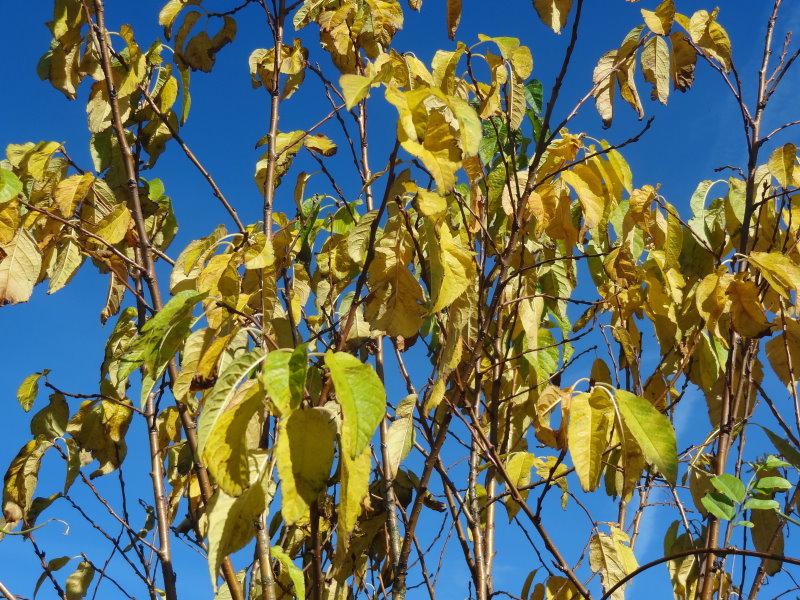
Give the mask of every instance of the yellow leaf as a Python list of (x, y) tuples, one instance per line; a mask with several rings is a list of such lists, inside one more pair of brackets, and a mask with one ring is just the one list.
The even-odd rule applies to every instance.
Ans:
[(207, 328), (194, 331), (188, 335), (181, 354), (180, 371), (177, 378), (173, 384), (172, 391), (176, 401), (188, 404), (193, 397), (193, 392), (191, 388), (202, 353), (206, 345), (210, 343), (215, 332)]
[(421, 213), (427, 217), (433, 218), (441, 216), (447, 209), (447, 199), (443, 196), (434, 192), (421, 188), (417, 190), (417, 205)]
[(646, 81), (653, 85), (653, 89), (651, 95), (652, 99), (658, 99), (662, 104), (666, 104), (669, 93), (670, 73), (670, 56), (669, 49), (665, 40), (661, 36), (656, 36), (649, 39), (645, 44), (642, 50), (641, 56), (642, 70)]
[(48, 292), (50, 294), (54, 293), (64, 287), (74, 275), (82, 263), (83, 257), (77, 243), (72, 238), (64, 238), (62, 242), (57, 247), (55, 251), (57, 252), (55, 260), (52, 264), (52, 268), (48, 268), (48, 274), (50, 281)]
[(7, 303), (13, 304), (27, 301), (30, 297), (41, 270), (42, 257), (36, 242), (26, 230), (20, 229), (9, 243), (0, 245), (3, 257), (0, 261), (0, 306)]
[(689, 40), (683, 32), (673, 32), (670, 36), (671, 49), (670, 64), (670, 73), (672, 82), (675, 89), (684, 92), (691, 87), (694, 78), (697, 55)]
[(675, 9), (674, 0), (663, 0), (656, 9), (655, 11), (641, 9), (641, 13), (648, 28), (655, 33), (659, 35), (669, 35), (675, 16)]
[(792, 290), (796, 290), (800, 284), (800, 267), (788, 256), (780, 252), (753, 252), (746, 258), (757, 267), (772, 289), (788, 300)]
[(444, 398), (446, 387), (446, 382), (445, 378), (440, 377), (436, 379), (426, 402), (425, 409), (424, 409), (426, 413), (436, 409)]
[(429, 256), (433, 306), (431, 312), (439, 312), (451, 304), (466, 291), (476, 276), (476, 268), (471, 251), (462, 246), (452, 235), (446, 223), (442, 223), (438, 230), (438, 239), (432, 231), (427, 234)]
[[(548, 385), (535, 400), (535, 407), (533, 423), (537, 439), (548, 446), (555, 448), (563, 447), (567, 411), (570, 399), (569, 392), (552, 385)], [(560, 407), (561, 424), (558, 431), (551, 426), (551, 413), (558, 407)]]
[[(279, 186), (281, 179), (291, 166), (294, 158), (302, 147), (303, 132), (298, 130), (290, 132), (282, 132), (277, 135), (275, 142), (275, 150), (278, 155), (278, 159), (275, 166), (275, 187)], [(255, 177), (258, 188), (264, 192), (267, 181), (267, 175), (269, 159), (269, 152), (265, 152), (256, 164), (256, 170)], [(261, 143), (267, 143), (264, 138)]]
[(794, 185), (797, 172), (796, 168), (797, 156), (797, 147), (793, 144), (789, 143), (775, 150), (771, 155), (768, 162), (768, 167), (770, 172), (782, 188), (788, 188)]
[(620, 418), (626, 429), (625, 436), (632, 435), (648, 463), (655, 466), (661, 474), (670, 484), (674, 485), (677, 477), (677, 454), (675, 430), (669, 419), (659, 411), (647, 400), (624, 390), (618, 389), (615, 393), (616, 403)]
[(85, 597), (92, 580), (94, 576), (95, 570), (91, 563), (84, 560), (79, 563), (75, 571), (68, 576), (65, 584), (66, 600), (83, 600)]
[[(533, 454), (523, 451), (511, 453), (506, 460), (504, 467), (514, 487), (518, 489), (523, 499), (526, 499), (529, 493), (529, 489), (523, 489), (530, 484), (531, 476), (531, 470), (533, 466), (535, 458)], [(519, 504), (509, 496), (505, 501), (510, 523), (521, 508)]]
[(340, 85), (345, 101), (347, 110), (350, 110), (368, 96), (370, 89), (373, 84), (373, 78), (368, 76), (353, 74), (345, 74), (340, 77)]
[(43, 438), (35, 438), (26, 443), (20, 450), (10, 465), (4, 477), (3, 500), (3, 514), (7, 523), (15, 523), (24, 519), (30, 509), (38, 479), (39, 468), (45, 452), (52, 444)]
[(204, 455), (205, 447), (212, 433), (218, 426), (219, 421), (236, 399), (236, 391), (240, 384), (264, 361), (265, 355), (259, 348), (238, 356), (228, 364), (217, 379), (212, 389), (206, 394), (202, 411), (198, 420), (197, 433), (197, 442), (199, 454)]
[(567, 476), (569, 470), (563, 463), (559, 463), (556, 456), (548, 456), (544, 459), (537, 457), (534, 458), (533, 464), (537, 474), (541, 479), (553, 481), (562, 490), (561, 506), (562, 510), (566, 509), (567, 503), (569, 498)]
[(268, 354), (264, 364), (262, 377), (272, 405), (280, 416), (286, 417), (299, 407), (302, 403), (308, 368), (306, 349), (304, 345), (300, 345), (293, 350), (283, 349), (274, 350)]
[(323, 489), (329, 476), (333, 459), (336, 428), (329, 413), (321, 409), (312, 408), (297, 410), (282, 420), (276, 448), (278, 471), (281, 481), (281, 492), (282, 498), (281, 511), (286, 524), (308, 523), (311, 505)]
[(294, 564), (291, 557), (279, 546), (272, 546), (270, 549), (270, 554), (279, 561), (283, 569), (282, 574), (284, 575), (288, 574), (289, 580), (291, 581), (295, 591), (295, 597), (299, 599), (306, 598), (304, 574), (302, 570)]
[(78, 412), (72, 418), (67, 427), (67, 431), (83, 451), (91, 453), (92, 457), (100, 463), (99, 468), (89, 476), (93, 478), (103, 474), (113, 472), (125, 457), (127, 450), (125, 438), (133, 413), (131, 409), (124, 404), (107, 401), (96, 402), (88, 401), (82, 403)]
[(731, 280), (730, 276), (724, 269), (708, 275), (699, 282), (695, 291), (695, 301), (698, 312), (705, 321), (709, 331), (716, 331), (718, 321), (728, 310), (730, 300), (726, 293)]
[(260, 422), (255, 416), (264, 406), (264, 392), (258, 385), (250, 384), (241, 388), (237, 393), (232, 405), (223, 412), (208, 435), (202, 454), (204, 462), (216, 482), (225, 493), (231, 496), (240, 496), (249, 485), (250, 481), (251, 453), (257, 448), (257, 444), (248, 444), (248, 430), (251, 424), (258, 426)]
[(459, 97), (446, 95), (441, 90), (431, 87), (422, 87), (402, 92), (392, 85), (386, 88), (385, 99), (397, 108), (399, 115), (397, 134), (404, 150), (421, 159), (433, 176), (440, 194), (448, 193), (454, 187), (456, 179), (455, 175), (465, 157), (477, 154), (482, 136), (480, 120), (471, 106)]
[(309, 150), (321, 154), (326, 157), (333, 156), (337, 150), (336, 144), (326, 136), (321, 134), (308, 135), (304, 140), (304, 145)]
[(505, 36), (495, 37), (487, 36), (483, 34), (479, 34), (479, 40), (483, 42), (488, 41), (494, 42), (498, 47), (504, 60), (510, 64), (515, 74), (523, 81), (529, 77), (533, 68), (533, 62), (531, 52), (529, 48), (521, 45), (518, 38)]
[(605, 211), (605, 204), (602, 194), (602, 184), (595, 174), (584, 164), (578, 164), (573, 169), (561, 172), (561, 178), (573, 188), (583, 209), (584, 227), (590, 230), (602, 222)]
[(516, 72), (512, 72), (509, 84), (508, 104), (509, 122), (512, 130), (518, 130), (522, 123), (525, 115), (526, 106), (525, 93), (523, 82)]
[(87, 229), (110, 244), (116, 244), (123, 240), (131, 224), (132, 220), (130, 212), (124, 203), (120, 203), (115, 206), (110, 213), (103, 217), (100, 222)]
[[(750, 510), (750, 519), (753, 525), (750, 531), (756, 550), (779, 556), (783, 555), (784, 549), (784, 519), (780, 517), (776, 511), (770, 510)], [(781, 561), (769, 560), (765, 562), (767, 575), (771, 576), (779, 572), (783, 564)]]
[(53, 153), (57, 151), (61, 146), (61, 144), (53, 141), (47, 142), (42, 141), (36, 144), (31, 143), (18, 145), (9, 145), (6, 150), (9, 162), (14, 166), (25, 172), (35, 180), (39, 180), (43, 179)]
[(635, 56), (631, 55), (623, 62), (616, 72), (617, 80), (620, 90), (620, 97), (624, 100), (635, 110), (639, 119), (643, 119), (644, 111), (635, 81), (635, 73), (636, 63)]
[[(165, 28), (170, 29), (183, 7), (190, 4), (198, 4), (197, 0), (169, 0), (162, 8), (159, 13), (158, 20), (159, 25)], [(169, 39), (169, 34), (166, 38)]]
[(46, 375), (50, 372), (47, 370), (34, 373), (25, 378), (18, 388), (17, 393), (17, 400), (25, 412), (28, 412), (31, 408), (39, 392), (39, 381), (42, 376)]
[(602, 120), (605, 127), (609, 127), (612, 121), (613, 115), (613, 104), (616, 78), (615, 77), (615, 67), (617, 60), (617, 50), (611, 50), (602, 55), (594, 69), (593, 74), (593, 83), (595, 87), (594, 95), (596, 108)]
[(353, 531), (362, 512), (368, 495), (371, 464), (371, 447), (366, 447), (362, 453), (354, 459), (350, 457), (349, 452), (344, 451), (340, 454), (341, 466), (341, 492), (338, 510), (338, 519), (339, 533), (337, 543), (338, 547), (342, 549), (347, 547), (350, 535)]
[(248, 238), (248, 244), (245, 250), (245, 268), (253, 270), (272, 269), (275, 263), (275, 256), (274, 243), (271, 239), (268, 243), (264, 232), (257, 232)]
[[(545, 586), (544, 595), (545, 600), (575, 600), (582, 597), (569, 578), (553, 575), (547, 578)], [(534, 590), (534, 594), (541, 593)]]
[(386, 465), (389, 477), (394, 478), (401, 462), (405, 459), (413, 446), (415, 437), (415, 432), (413, 414), (417, 399), (417, 395), (413, 394), (406, 397), (398, 403), (395, 413), (395, 418), (388, 430), (386, 441), (386, 448), (388, 460)]
[(0, 203), (0, 245), (9, 243), (13, 240), (20, 225), (20, 212), (19, 205), (15, 202)]
[[(590, 541), (590, 566), (593, 572), (600, 573), (604, 589), (607, 590), (638, 568), (638, 564), (630, 545), (628, 534), (612, 524), (611, 529), (611, 535), (600, 533), (595, 534)], [(611, 600), (625, 600), (625, 588), (623, 584), (611, 596)]]
[(234, 258), (229, 254), (217, 254), (212, 257), (201, 271), (197, 279), (196, 287), (197, 291), (216, 297), (222, 297), (226, 299), (234, 299), (239, 289), (239, 278)]
[(534, 0), (534, 6), (541, 20), (556, 33), (560, 34), (567, 21), (572, 4), (572, 0)]
[(731, 65), (731, 42), (726, 31), (716, 20), (718, 8), (710, 13), (705, 10), (697, 10), (689, 20), (686, 29), (693, 41), (710, 56), (720, 62), (726, 71), (730, 71)]
[(577, 476), (584, 491), (592, 491), (598, 487), (603, 466), (603, 454), (608, 446), (608, 441), (613, 421), (613, 406), (608, 395), (598, 387), (591, 392), (578, 394), (571, 399), (569, 412), (568, 439), (569, 448)]
[(85, 199), (94, 181), (94, 176), (90, 173), (86, 173), (82, 175), (73, 175), (59, 182), (55, 189), (54, 196), (56, 202), (62, 215), (66, 217), (71, 216), (79, 202)]
[[(669, 561), (667, 565), (671, 580), (674, 594), (676, 598), (695, 598), (694, 589), (698, 583), (699, 557), (687, 556)], [(694, 546), (694, 541), (689, 533), (684, 533), (678, 536), (679, 521), (674, 521), (667, 531), (664, 541), (664, 555), (670, 555), (689, 550)]]
[[(779, 378), (787, 387), (796, 384), (792, 377), (797, 378), (800, 374), (800, 322), (793, 319), (786, 319), (784, 323), (785, 331), (765, 344), (765, 351), (768, 359), (773, 369)], [(792, 369), (790, 370), (790, 360)]]
[(208, 562), (213, 588), (217, 590), (217, 574), (223, 559), (247, 545), (256, 533), (254, 523), (265, 509), (272, 494), (267, 485), (266, 468), (262, 468), (261, 476), (241, 495), (237, 497), (229, 496), (219, 489), (210, 500), (207, 507), (208, 523)]
[(731, 300), (731, 317), (734, 328), (742, 337), (756, 337), (764, 333), (770, 325), (764, 313), (759, 297), (758, 287), (751, 281), (744, 281), (740, 279), (734, 279), (725, 291)]
[(373, 329), (385, 332), (392, 337), (402, 336), (409, 339), (418, 333), (426, 312), (422, 304), (423, 296), (422, 287), (407, 268), (413, 257), (413, 243), (403, 223), (403, 218), (394, 206), (389, 205), (390, 218), (384, 230), (384, 234), (376, 246), (374, 259), (369, 267), (367, 281), (370, 292), (365, 308), (364, 316)]

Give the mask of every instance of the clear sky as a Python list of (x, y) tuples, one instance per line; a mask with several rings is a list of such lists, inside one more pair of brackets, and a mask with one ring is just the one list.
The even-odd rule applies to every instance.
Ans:
[[(0, 309), (0, 396), (5, 408), (0, 426), (0, 465), (4, 469), (28, 437), (26, 416), (15, 402), (15, 389), (28, 373), (50, 367), (54, 383), (71, 392), (96, 392), (104, 342), (109, 331), (98, 322), (107, 281), (85, 265), (69, 286), (51, 297), (40, 286), (28, 304)], [(261, 201), (252, 176), (258, 154), (253, 145), (266, 131), (268, 110), (265, 92), (251, 89), (246, 59), (254, 48), (270, 46), (264, 15), (254, 8), (240, 14), (238, 39), (220, 53), (213, 74), (192, 74), (192, 113), (182, 133), (248, 223), (259, 219)], [(661, 183), (663, 196), (683, 211), (698, 180), (719, 178), (712, 169), (723, 164), (743, 165), (743, 139), (736, 107), (715, 73), (699, 64), (695, 87), (687, 94), (672, 93), (667, 108), (647, 100), (645, 112), (656, 117), (653, 127), (637, 146), (624, 152), (633, 168), (635, 185)], [(0, 102), (0, 144), (45, 140), (63, 141), (77, 163), (89, 164), (85, 109), (87, 86), (82, 87), (78, 102), (70, 102), (36, 75), (37, 58), (48, 48), (50, 36), (43, 23), (51, 18), (52, 0), (4, 1), (0, 5), (3, 28), (0, 45), (3, 62)], [(547, 94), (567, 42), (546, 29), (534, 14), (529, 0), (466, 1), (458, 39), (471, 43), (481, 34), (517, 36), (534, 51), (534, 76), (542, 80)], [(617, 45), (631, 28), (641, 22), (639, 7), (654, 8), (656, 1), (587, 0), (582, 34), (556, 115), (564, 115), (590, 87), (592, 68), (602, 52)], [(161, 177), (172, 200), (181, 230), (170, 251), (175, 256), (191, 238), (207, 233), (224, 218), (205, 184), (172, 143), (150, 177)], [(720, 20), (732, 37), (735, 59), (749, 89), (753, 89), (769, 2), (740, 0), (717, 0), (721, 7)], [(453, 47), (446, 34), (443, 0), (425, 0), (421, 15), (406, 11), (406, 23), (394, 46), (401, 50), (412, 50), (424, 61), (429, 61), (436, 49)], [(52, 558), (82, 549), (101, 562), (109, 545), (87, 530), (65, 506), (70, 525), (67, 536), (63, 524), (52, 523), (36, 534)], [(0, 579), (18, 593), (30, 596), (40, 570), (30, 549), (10, 538), (0, 543)], [(111, 30), (130, 22), (143, 46), (162, 34), (156, 25), (160, 1), (127, 2), (108, 0), (108, 23)], [(526, 541), (516, 534), (499, 539), (496, 577), (499, 588), (511, 581), (521, 581), (536, 562)], [(641, 127), (631, 109), (617, 101), (614, 126), (605, 132), (591, 102), (582, 110), (573, 127), (613, 142), (624, 140)], [(180, 590), (186, 598), (211, 598), (205, 560), (175, 542)], [(307, 127), (326, 114), (310, 82), (307, 96), (303, 90), (286, 103), (280, 124), (283, 131)], [(374, 143), (373, 167), (385, 162), (386, 146), (394, 140), (395, 112), (378, 105), (370, 119), (370, 136)], [(443, 571), (440, 598), (466, 598), (466, 576), (457, 547), (451, 546), (454, 562)], [(640, 562), (659, 555), (667, 521), (659, 521), (658, 512), (644, 523), (638, 553)], [(797, 115), (797, 79), (788, 84), (767, 129)], [(641, 593), (657, 598), (670, 596), (665, 568), (656, 570), (638, 585)], [(146, 464), (145, 433), (140, 422), (130, 430), (130, 463)], [(702, 395), (691, 389), (679, 421), (690, 424), (693, 419), (706, 419)], [(134, 466), (126, 464), (126, 473), (133, 477), (132, 498), (150, 499), (147, 471), (134, 477)], [(800, 1), (787, 0), (785, 25), (800, 33)], [(313, 60), (323, 60), (314, 28), (301, 34)], [(680, 12), (713, 7), (712, 0), (676, 0)], [(47, 458), (44, 472), (59, 482), (64, 470), (60, 460)], [(583, 540), (563, 540), (568, 555), (577, 557)], [(333, 159), (332, 170), (349, 171), (345, 152)], [(278, 203), (291, 203), (289, 185), (279, 190)], [(391, 401), (396, 402), (402, 395), (399, 383), (388, 387)], [(97, 597), (116, 598), (115, 589), (104, 585)], [(558, 520), (560, 510), (554, 501), (546, 514)], [(351, 178), (341, 183), (354, 194), (358, 188)], [(133, 507), (134, 520), (144, 520), (140, 508)], [(54, 597), (45, 584), (39, 597)], [(643, 97), (650, 93), (643, 81), (640, 86)], [(231, 0), (213, 6), (234, 6)]]

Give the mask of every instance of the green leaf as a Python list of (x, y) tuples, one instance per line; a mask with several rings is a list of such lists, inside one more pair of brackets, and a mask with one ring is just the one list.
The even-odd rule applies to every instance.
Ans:
[(762, 428), (780, 454), (796, 468), (800, 468), (800, 452), (788, 441), (766, 427), (762, 427)]
[(343, 448), (353, 460), (357, 459), (369, 445), (373, 433), (385, 414), (386, 406), (386, 394), (382, 383), (371, 366), (363, 363), (356, 357), (344, 352), (336, 352), (328, 351), (325, 356), (325, 363), (329, 370), (342, 412), (342, 442)]
[(782, 477), (776, 476), (766, 476), (768, 477), (763, 477), (756, 482), (755, 489), (760, 492), (769, 493), (779, 491), (786, 491), (792, 488), (792, 485), (789, 481)]
[[(47, 566), (48, 571), (52, 573), (59, 570), (68, 564), (71, 559), (69, 556), (61, 556), (48, 561)], [(40, 576), (34, 588), (33, 599), (35, 599), (41, 586), (48, 578), (48, 572), (44, 571)]]
[(731, 521), (736, 515), (736, 508), (733, 502), (723, 494), (716, 492), (712, 492), (701, 497), (701, 502), (708, 512), (720, 519)]
[(306, 599), (305, 590), (305, 584), (303, 572), (291, 559), (280, 546), (272, 546), (270, 549), (270, 554), (279, 561), (281, 565), (287, 572), (292, 582), (295, 592), (295, 597), (300, 600)]
[(537, 115), (541, 113), (543, 101), (543, 87), (541, 81), (535, 79), (525, 84), (525, 95), (526, 101), (531, 110)]
[(119, 378), (125, 378), (141, 366), (145, 366), (152, 379), (157, 378), (163, 368), (181, 347), (189, 333), (194, 305), (206, 295), (193, 290), (185, 290), (177, 294), (142, 327), (140, 334), (131, 344), (121, 360), (124, 363), (120, 369)]
[(4, 203), (16, 198), (22, 191), (22, 183), (13, 172), (7, 169), (0, 168), (0, 204)]
[(677, 478), (677, 451), (675, 433), (672, 423), (647, 400), (624, 390), (617, 390), (615, 393), (621, 417), (635, 439), (647, 461), (656, 467), (668, 482), (674, 486)]
[(238, 357), (232, 361), (218, 378), (214, 386), (205, 399), (198, 423), (198, 453), (203, 454), (210, 435), (233, 399), (237, 388), (259, 364), (264, 361), (265, 356), (262, 350), (255, 349)]
[(712, 477), (710, 481), (714, 488), (734, 503), (739, 503), (743, 502), (746, 494), (746, 489), (744, 484), (739, 479), (732, 475), (725, 473), (718, 476)]
[(307, 351), (307, 345), (303, 344), (292, 350), (281, 349), (270, 352), (266, 357), (263, 370), (263, 382), (273, 404), (281, 416), (287, 416), (299, 407), (302, 402), (308, 366)]
[(791, 464), (773, 455), (768, 455), (761, 463), (757, 464), (757, 470), (767, 470), (783, 468), (792, 466)]

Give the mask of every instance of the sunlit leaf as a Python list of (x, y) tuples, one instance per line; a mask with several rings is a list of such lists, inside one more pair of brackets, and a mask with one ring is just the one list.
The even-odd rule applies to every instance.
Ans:
[(623, 390), (617, 390), (615, 393), (620, 414), (625, 424), (634, 437), (646, 459), (649, 463), (655, 466), (668, 482), (674, 485), (677, 477), (677, 453), (675, 433), (673, 427), (668, 418), (657, 410), (649, 401)]
[(368, 446), (372, 436), (385, 413), (386, 403), (386, 396), (383, 385), (372, 367), (361, 362), (358, 358), (346, 353), (329, 351), (325, 356), (325, 363), (329, 370), (339, 404), (342, 410), (342, 446), (352, 460), (358, 460)]

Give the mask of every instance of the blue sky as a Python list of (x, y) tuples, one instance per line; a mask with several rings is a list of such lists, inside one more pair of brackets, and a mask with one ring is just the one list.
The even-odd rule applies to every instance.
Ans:
[[(0, 371), (0, 395), (7, 409), (0, 425), (0, 465), (6, 466), (27, 438), (27, 418), (14, 401), (16, 388), (25, 375), (46, 367), (53, 371), (53, 380), (66, 391), (95, 392), (104, 341), (109, 331), (98, 322), (107, 282), (85, 265), (67, 288), (50, 297), (40, 288), (28, 304), (0, 309), (3, 355)], [(253, 48), (269, 46), (269, 34), (262, 15), (255, 7), (240, 14), (238, 40), (220, 53), (213, 75), (192, 74), (192, 112), (183, 135), (248, 223), (259, 219), (261, 200), (251, 177), (258, 154), (253, 145), (265, 132), (268, 115), (267, 98), (263, 90), (251, 90), (246, 60)], [(672, 93), (667, 108), (647, 100), (645, 112), (656, 117), (651, 131), (626, 155), (633, 168), (635, 185), (661, 183), (662, 195), (683, 211), (698, 180), (715, 178), (714, 166), (744, 163), (741, 127), (735, 106), (715, 73), (699, 64), (695, 87), (687, 94)], [(45, 140), (63, 141), (79, 164), (89, 164), (85, 112), (86, 86), (77, 102), (70, 102), (36, 76), (36, 62), (49, 45), (49, 33), (43, 23), (51, 18), (51, 1), (4, 2), (0, 12), (6, 25), (0, 40), (4, 80), (0, 103), (0, 144)], [(517, 36), (533, 50), (534, 74), (549, 90), (567, 39), (554, 35), (539, 22), (528, 0), (466, 1), (458, 39), (471, 44), (479, 34)], [(640, 22), (639, 7), (653, 8), (655, 1), (588, 0), (581, 39), (556, 114), (563, 116), (590, 87), (592, 68), (602, 51), (617, 46), (628, 30)], [(181, 230), (170, 251), (175, 256), (189, 239), (208, 232), (224, 219), (207, 187), (173, 144), (147, 177), (160, 176), (173, 200)], [(732, 36), (735, 59), (748, 86), (752, 88), (769, 3), (721, 0), (720, 20)], [(429, 61), (436, 49), (454, 47), (446, 36), (443, 0), (425, 0), (422, 14), (406, 13), (406, 22), (394, 45), (400, 50), (411, 50), (424, 61)], [(102, 562), (107, 544), (86, 530), (65, 507), (71, 526), (65, 537), (63, 525), (54, 522), (37, 533), (50, 558), (83, 550)], [(9, 538), (0, 544), (0, 579), (18, 593), (30, 595), (39, 572), (30, 549)], [(130, 22), (142, 46), (161, 35), (155, 19), (161, 3), (144, 0), (134, 3), (109, 1), (107, 20), (111, 29)], [(499, 538), (496, 576), (498, 586), (520, 581), (535, 563), (526, 542), (517, 534)], [(310, 74), (305, 89), (285, 104), (280, 127), (285, 131), (310, 126), (328, 111)], [(614, 142), (624, 140), (641, 127), (631, 109), (617, 102), (614, 126), (605, 132), (590, 102), (571, 127)], [(211, 597), (205, 561), (175, 542), (180, 591), (195, 598)], [(393, 138), (395, 112), (377, 103), (370, 121), (374, 171), (381, 167)], [(131, 428), (130, 466), (134, 497), (150, 498), (147, 476), (133, 476), (134, 464), (145, 464), (144, 431), (139, 424)], [(441, 598), (465, 598), (466, 577), (454, 542), (450, 549), (456, 559), (443, 570)], [(643, 523), (639, 560), (658, 555), (665, 526), (656, 512)], [(769, 130), (797, 111), (797, 81), (789, 82), (765, 128)], [(702, 395), (691, 389), (679, 419), (685, 423), (706, 418)], [(358, 193), (344, 151), (331, 161), (331, 170), (348, 173), (342, 182), (346, 192)], [(662, 568), (638, 585), (669, 595), (665, 572)], [(300, 34), (314, 61), (323, 59), (313, 27)], [(787, 1), (785, 25), (800, 31), (800, 6)], [(694, 0), (677, 0), (679, 11), (686, 13), (711, 5)], [(290, 183), (278, 192), (278, 205), (291, 209)], [(63, 466), (48, 458), (44, 470), (60, 481)], [(389, 386), (390, 401), (396, 402), (404, 393), (398, 380)], [(564, 539), (569, 556), (580, 553), (579, 542)], [(554, 500), (545, 513), (558, 521), (561, 512)], [(112, 587), (103, 587), (99, 597), (116, 597)], [(113, 494), (113, 482), (100, 482)], [(431, 519), (423, 531), (439, 526)], [(46, 585), (40, 597), (52, 597)], [(644, 97), (649, 91), (643, 82), (640, 89)], [(519, 583), (509, 589), (517, 594)]]

